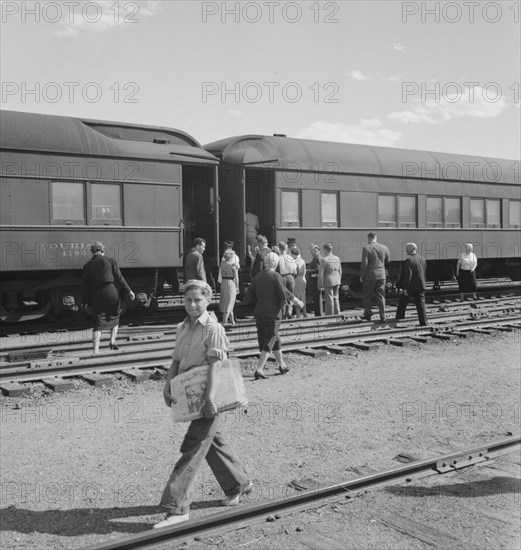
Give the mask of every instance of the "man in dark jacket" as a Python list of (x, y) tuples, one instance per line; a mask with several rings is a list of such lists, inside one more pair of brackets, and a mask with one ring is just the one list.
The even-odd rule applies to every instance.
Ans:
[(361, 265), (360, 280), (363, 284), (363, 295), (362, 304), (364, 308), (364, 312), (363, 319), (370, 320), (372, 315), (371, 302), (374, 294), (378, 305), (381, 322), (385, 322), (385, 296), (386, 268), (390, 262), (390, 257), (388, 248), (384, 245), (377, 243), (377, 235), (371, 231), (367, 236), (368, 238), (368, 244), (363, 248)]
[(407, 257), (402, 265), (397, 287), (403, 289), (403, 293), (400, 296), (396, 314), (396, 320), (405, 318), (405, 311), (411, 296), (414, 299), (418, 315), (420, 326), (426, 326), (427, 322), (425, 306), (425, 294), (426, 284), (425, 280), (426, 260), (417, 254), (417, 245), (414, 243), (406, 243), (406, 249)]
[(281, 349), (281, 341), (279, 335), (279, 329), (282, 317), (282, 310), (287, 298), (293, 304), (303, 308), (303, 303), (295, 297), (284, 285), (282, 276), (275, 271), (279, 261), (279, 256), (271, 251), (264, 259), (264, 269), (255, 276), (242, 301), (243, 304), (255, 304), (254, 314), (256, 319), (257, 332), (260, 354), (258, 365), (254, 375), (255, 379), (265, 379), (264, 367), (271, 351), (273, 351), (280, 373), (284, 374), (289, 371), (283, 359)]
[(189, 280), (201, 280), (207, 283), (203, 257), (202, 255), (206, 247), (206, 241), (201, 238), (196, 238), (193, 242), (191, 251), (186, 255), (184, 270), (185, 282)]
[(318, 281), (320, 265), (320, 247), (317, 245), (312, 245), (311, 252), (313, 257), (310, 263), (306, 276), (311, 292), (313, 300), (313, 307), (315, 316), (317, 317), (322, 315), (321, 310), (321, 297), (318, 285)]

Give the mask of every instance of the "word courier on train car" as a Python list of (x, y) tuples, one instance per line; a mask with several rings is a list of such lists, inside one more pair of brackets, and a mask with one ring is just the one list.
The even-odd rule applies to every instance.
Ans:
[[(171, 393), (173, 400), (171, 407), (174, 422), (188, 422), (203, 417), (202, 411), (204, 406), (209, 369), (209, 365), (192, 368), (171, 379)], [(226, 359), (221, 362), (219, 373), (219, 382), (215, 399), (219, 413), (246, 406), (248, 402), (239, 359)]]

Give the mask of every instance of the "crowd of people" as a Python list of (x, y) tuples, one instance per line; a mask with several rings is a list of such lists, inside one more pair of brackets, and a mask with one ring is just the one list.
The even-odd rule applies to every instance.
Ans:
[[(311, 261), (307, 266), (301, 250), (294, 241), (269, 246), (268, 238), (252, 231), (248, 235), (255, 240), (247, 244), (247, 259), (250, 266), (250, 286), (241, 303), (255, 305), (255, 316), (266, 325), (266, 317), (278, 320), (308, 316), (307, 295), (311, 296), (310, 309), (315, 316), (340, 314), (339, 294), (342, 278), (342, 262), (334, 252), (334, 244), (326, 243), (321, 247), (315, 243), (310, 245)], [(83, 303), (85, 308), (89, 302), (93, 312), (93, 352), (98, 353), (102, 329), (111, 330), (110, 349), (117, 350), (116, 338), (121, 310), (121, 296), (124, 291), (131, 301), (135, 296), (120, 271), (115, 261), (104, 256), (105, 246), (97, 241), (90, 249), (94, 257), (83, 267)], [(363, 321), (372, 321), (372, 301), (376, 300), (380, 323), (387, 323), (385, 294), (390, 254), (386, 246), (378, 242), (376, 233), (368, 232), (366, 245), (362, 249), (360, 274)], [(425, 284), (426, 260), (417, 253), (417, 244), (406, 243), (406, 258), (402, 263), (396, 287), (401, 290), (395, 320), (403, 319), (410, 298), (414, 298), (420, 326), (427, 325), (425, 305)], [(235, 325), (234, 309), (240, 289), (241, 264), (232, 241), (226, 241), (217, 280), (220, 287), (219, 310), (222, 315), (222, 324), (226, 327)], [(477, 289), (475, 273), (478, 261), (471, 243), (466, 243), (456, 265), (456, 276), (462, 301), (469, 294), (475, 301)], [(184, 260), (184, 279), (208, 282), (203, 255), (206, 249), (206, 240), (196, 237)], [(267, 351), (266, 336), (271, 344), (270, 351), (277, 352), (280, 342), (273, 336), (279, 331), (277, 325), (259, 335), (260, 352)], [(260, 361), (256, 374), (256, 378), (264, 378), (264, 361)], [(265, 288), (271, 284), (276, 290), (268, 297), (264, 296)], [(286, 368), (282, 360), (277, 359), (281, 372)], [(250, 224), (256, 231), (258, 222)]]

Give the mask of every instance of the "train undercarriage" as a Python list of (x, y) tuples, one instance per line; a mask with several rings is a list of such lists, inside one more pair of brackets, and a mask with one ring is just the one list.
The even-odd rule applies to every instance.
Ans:
[[(91, 311), (87, 304), (82, 304), (82, 285), (81, 272), (65, 271), (63, 272), (47, 272), (36, 275), (30, 272), (6, 273), (2, 275), (0, 306), (0, 320), (5, 323), (27, 322), (45, 318), (80, 320), (85, 314), (90, 315)], [(121, 298), (122, 312), (131, 311), (153, 311), (157, 305), (157, 297), (161, 292), (166, 281), (176, 293), (179, 289), (179, 280), (176, 268), (157, 268), (155, 269), (137, 269), (123, 270), (123, 274), (137, 297), (132, 303), (122, 294)]]

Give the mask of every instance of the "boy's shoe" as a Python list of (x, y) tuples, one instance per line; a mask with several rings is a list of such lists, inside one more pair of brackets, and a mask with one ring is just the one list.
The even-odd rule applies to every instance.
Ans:
[(254, 487), (252, 482), (249, 482), (245, 488), (235, 495), (227, 497), (221, 501), (221, 506), (237, 506), (240, 502), (242, 495), (246, 495), (251, 493)]
[(189, 520), (189, 514), (177, 515), (171, 514), (167, 514), (165, 519), (153, 525), (153, 528), (161, 528), (174, 525), (185, 521)]

